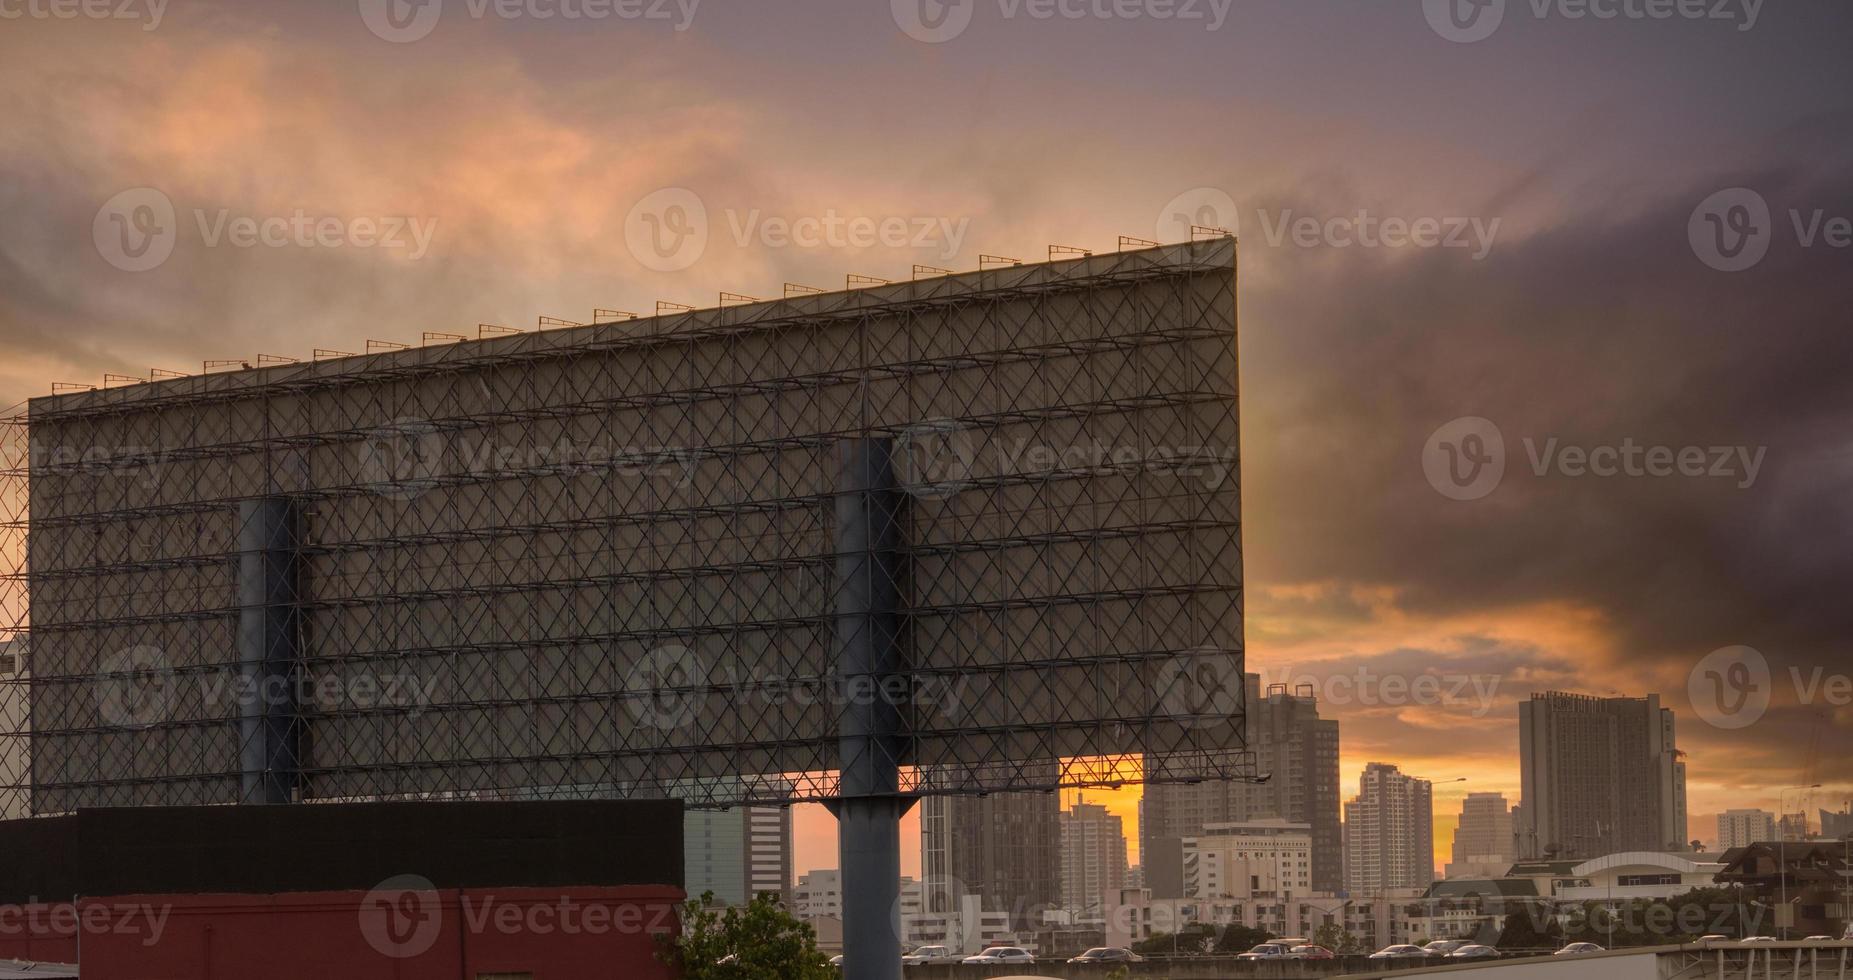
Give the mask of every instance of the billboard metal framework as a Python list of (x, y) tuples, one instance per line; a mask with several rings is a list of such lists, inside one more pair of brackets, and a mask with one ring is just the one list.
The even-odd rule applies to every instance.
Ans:
[[(1216, 239), (668, 315), (53, 396), (0, 423), (0, 639), (16, 670), (0, 678), (0, 810), (11, 816), (101, 806), (370, 799), (674, 796), (696, 806), (823, 801), (880, 790), (907, 796), (1253, 777), (1244, 737), (1234, 239)], [(869, 775), (850, 759), (859, 750), (883, 756)]]

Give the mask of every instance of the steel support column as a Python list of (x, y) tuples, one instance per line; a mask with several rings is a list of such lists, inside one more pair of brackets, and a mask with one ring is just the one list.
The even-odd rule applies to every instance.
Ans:
[(238, 661), (242, 684), (238, 687), (241, 785), (239, 802), (269, 804), (294, 802), (299, 780), (298, 740), (301, 724), (296, 692), (300, 658), (298, 613), (299, 547), (298, 520), (295, 506), (288, 498), (266, 497), (241, 502), (238, 514), (237, 543)]
[(899, 768), (908, 684), (904, 673), (900, 613), (903, 567), (900, 557), (905, 501), (895, 483), (890, 439), (860, 438), (841, 443), (835, 502), (836, 580), (834, 651), (842, 707), (839, 749), (841, 760), (841, 797), (831, 808), (839, 820), (839, 853), (843, 882), (843, 951), (846, 980), (901, 980), (899, 910), (899, 823), (914, 801), (899, 794)]

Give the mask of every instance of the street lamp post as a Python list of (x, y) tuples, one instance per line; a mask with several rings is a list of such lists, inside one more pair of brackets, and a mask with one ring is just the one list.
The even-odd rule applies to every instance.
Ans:
[[(1781, 830), (1779, 824), (1778, 839), (1779, 853), (1778, 857), (1780, 898), (1777, 927), (1779, 938), (1787, 939), (1791, 927), (1781, 920), (1791, 918), (1787, 889), (1787, 875), (1786, 852), (1787, 834)], [(1787, 816), (1786, 799), (1790, 791), (1804, 793), (1810, 790), (1821, 788), (1821, 783), (1790, 787), (1779, 793), (1779, 822)], [(1806, 834), (1806, 815), (1804, 810), (1802, 817), (1802, 833)]]

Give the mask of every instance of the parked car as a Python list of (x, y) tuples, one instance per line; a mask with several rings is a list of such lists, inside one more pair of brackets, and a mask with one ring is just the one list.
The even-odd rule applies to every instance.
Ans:
[(829, 964), (840, 969), (843, 964), (844, 956), (841, 954), (837, 954), (829, 959)]
[(1371, 954), (1368, 958), (1377, 960), (1390, 959), (1417, 959), (1428, 958), (1428, 954), (1422, 947), (1406, 944), (1395, 944)]
[(1269, 942), (1257, 945), (1246, 952), (1237, 955), (1236, 960), (1257, 960), (1287, 958), (1292, 947), (1279, 943)]
[(1821, 935), (1816, 935), (1814, 936), (1805, 937), (1804, 941), (1809, 942), (1836, 942), (1832, 937)]
[(1501, 954), (1496, 948), (1481, 944), (1466, 944), (1447, 954), (1447, 958), (1463, 960), (1499, 958)]
[(961, 962), (965, 964), (988, 964), (1033, 963), (1035, 959), (1034, 955), (1019, 947), (993, 947), (971, 956), (965, 957)]
[(1605, 952), (1604, 948), (1597, 944), (1586, 942), (1575, 942), (1567, 945), (1557, 951), (1554, 955), (1575, 955)]
[(1070, 959), (1066, 962), (1075, 964), (1098, 963), (1142, 962), (1144, 958), (1124, 948), (1110, 947), (1099, 947), (1090, 949)]
[(1777, 938), (1766, 936), (1748, 936), (1739, 941), (1743, 944), (1771, 943), (1778, 942)]
[(948, 947), (941, 945), (920, 946), (902, 957), (902, 965), (911, 966), (944, 963), (958, 963), (963, 958)]
[(1734, 942), (1728, 937), (1717, 934), (1706, 934), (1698, 938), (1696, 942), (1702, 945), (1729, 943)]
[(1471, 944), (1465, 940), (1432, 940), (1421, 947), (1427, 955), (1434, 957), (1445, 957), (1457, 950)]
[(1328, 948), (1314, 944), (1295, 945), (1289, 950), (1288, 957), (1295, 959), (1322, 960), (1334, 959), (1336, 954)]

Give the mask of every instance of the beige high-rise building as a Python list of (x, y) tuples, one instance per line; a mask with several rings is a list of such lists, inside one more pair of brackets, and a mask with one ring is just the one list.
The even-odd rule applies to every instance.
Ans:
[(1278, 819), (1270, 820), (1210, 825), (1203, 836), (1184, 840), (1186, 897), (1211, 899), (1271, 897), (1282, 899), (1303, 898), (1312, 894), (1311, 827)]
[(1345, 805), (1346, 885), (1353, 897), (1380, 895), (1394, 889), (1425, 888), (1434, 881), (1432, 784), (1404, 774), (1393, 764), (1369, 763), (1360, 778), (1360, 796)]
[(1520, 704), (1521, 815), (1516, 829), (1520, 857), (1590, 858), (1626, 851), (1685, 850), (1687, 840), (1685, 774), (1676, 744), (1673, 712), (1661, 707), (1658, 694), (1642, 698), (1590, 696), (1549, 691)]
[(1471, 792), (1463, 803), (1460, 820), (1453, 840), (1452, 859), (1445, 867), (1445, 878), (1496, 878), (1504, 876), (1516, 859), (1513, 810), (1503, 794), (1494, 792)]
[(1075, 805), (1060, 814), (1062, 904), (1065, 910), (1080, 912), (1102, 909), (1109, 898), (1127, 883), (1127, 845), (1121, 818), (1108, 812), (1105, 806), (1078, 801)]
[(1262, 783), (1208, 782), (1192, 785), (1147, 785), (1141, 808), (1141, 861), (1145, 882), (1155, 898), (1175, 898), (1184, 896), (1182, 839), (1202, 836), (1210, 825), (1276, 819), (1308, 825), (1312, 838), (1313, 889), (1334, 894), (1343, 886), (1343, 836), (1340, 819), (1339, 721), (1320, 718), (1318, 703), (1310, 686), (1291, 692), (1282, 684), (1262, 690), (1258, 674), (1245, 677), (1247, 747), (1256, 754), (1258, 772), (1269, 777)]
[(1718, 814), (1717, 821), (1718, 846), (1722, 851), (1755, 843), (1778, 840), (1775, 814), (1759, 809), (1731, 809)]

